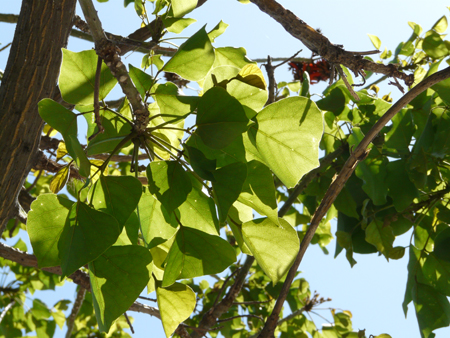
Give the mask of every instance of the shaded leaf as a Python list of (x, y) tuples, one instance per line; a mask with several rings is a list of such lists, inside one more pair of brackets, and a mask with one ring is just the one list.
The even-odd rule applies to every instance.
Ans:
[(115, 243), (121, 232), (121, 228), (114, 217), (102, 212), (96, 210), (81, 202), (76, 202), (72, 207), (69, 213), (58, 243), (58, 248), (61, 261), (62, 277), (68, 276), (79, 268), (94, 260), (111, 246)]
[(236, 255), (235, 251), (227, 241), (216, 235), (211, 235), (195, 229), (186, 227), (181, 227), (178, 231), (175, 240), (170, 249), (166, 260), (167, 264), (165, 270), (162, 285), (167, 286), (171, 285), (178, 279), (189, 278), (219, 273), (236, 261)]
[(152, 270), (152, 257), (148, 249), (139, 246), (131, 245), (126, 246), (113, 246), (103, 253), (94, 261), (89, 263), (89, 273), (93, 297), (93, 303), (98, 324), (100, 331), (108, 332), (112, 323), (130, 307), (148, 283)]
[(213, 189), (216, 199), (217, 206), (219, 214), (219, 219), (222, 223), (225, 221), (231, 206), (238, 198), (242, 190), (243, 185), (247, 177), (247, 166), (241, 162), (235, 162), (219, 169), (214, 172), (214, 180), (212, 184)]
[(93, 191), (90, 200), (95, 209), (106, 213), (112, 216), (116, 219), (120, 226), (123, 226), (137, 206), (142, 194), (142, 185), (139, 180), (131, 176), (103, 176), (102, 174), (91, 190)]
[(248, 120), (243, 109), (242, 105), (222, 88), (218, 87), (214, 87), (207, 91), (202, 97), (198, 105), (197, 118), (196, 123), (198, 127), (196, 132), (201, 138), (204, 143), (208, 146), (215, 149), (221, 149), (231, 144), (233, 140), (241, 134), (246, 131)]
[(178, 207), (185, 201), (192, 188), (191, 180), (180, 164), (174, 161), (160, 161), (156, 162), (151, 162), (147, 168), (147, 174), (150, 192), (156, 196), (169, 213), (173, 212)]

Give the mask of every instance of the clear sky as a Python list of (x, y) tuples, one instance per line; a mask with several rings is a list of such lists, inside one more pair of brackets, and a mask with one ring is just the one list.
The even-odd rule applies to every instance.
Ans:
[[(316, 290), (324, 297), (334, 299), (328, 306), (352, 311), (354, 329), (366, 329), (366, 335), (388, 333), (394, 338), (420, 336), (413, 308), (410, 303), (408, 319), (404, 317), (401, 305), (405, 291), (407, 256), (400, 260), (387, 262), (383, 257), (375, 255), (354, 255), (358, 263), (352, 270), (342, 253), (336, 260), (332, 255), (325, 256), (318, 247), (309, 248), (300, 267), (302, 277), (309, 281), (312, 292)], [(408, 40), (412, 32), (408, 20), (420, 24), (426, 32), (443, 15), (448, 15), (447, 0), (420, 1), (380, 0), (376, 1), (352, 0), (328, 0), (314, 1), (278, 0), (284, 7), (288, 8), (312, 27), (319, 28), (333, 43), (342, 44), (347, 50), (364, 51), (374, 49), (367, 34), (377, 35), (381, 40), (383, 48), (394, 50), (399, 42)], [(292, 37), (275, 21), (252, 4), (243, 5), (234, 0), (209, 0), (200, 8), (189, 15), (199, 21), (181, 33), (183, 37), (190, 36), (205, 24), (211, 30), (221, 19), (230, 25), (224, 34), (216, 40), (215, 47), (225, 46), (246, 47), (249, 58), (287, 57), (302, 49), (300, 56), (310, 57), (311, 53), (297, 40)], [(106, 31), (126, 36), (137, 28), (139, 24), (132, 5), (124, 9), (122, 0), (111, 0), (107, 3), (94, 2)], [(135, 318), (135, 337), (164, 337), (161, 324), (158, 320), (134, 313), (129, 314)], [(73, 288), (64, 288), (56, 294), (47, 291), (42, 297), (52, 305), (60, 298), (74, 299)], [(0, 48), (12, 40), (15, 25), (0, 22)], [(20, 1), (0, 0), (0, 12), (18, 14), (20, 10)], [(69, 49), (78, 51), (92, 48), (92, 44), (71, 37)], [(291, 81), (292, 77), (285, 67), (280, 67), (276, 74), (277, 81)], [(394, 98), (401, 97), (398, 88), (383, 86), (381, 90), (383, 95), (391, 91)], [(142, 54), (134, 53), (124, 61), (139, 65)], [(435, 331), (437, 338), (450, 337), (450, 327)], [(0, 52), (0, 69), (5, 69), (8, 51)], [(409, 236), (405, 235), (396, 241), (396, 245), (409, 245)], [(325, 321), (318, 316), (311, 315), (318, 327)], [(319, 85), (312, 87), (310, 91), (320, 93), (324, 88)], [(330, 254), (334, 252), (335, 240), (328, 247)], [(57, 337), (63, 337), (63, 332), (57, 328)], [(180, 44), (182, 39), (173, 41)], [(325, 315), (325, 310), (317, 313)], [(78, 8), (78, 15), (83, 16)]]

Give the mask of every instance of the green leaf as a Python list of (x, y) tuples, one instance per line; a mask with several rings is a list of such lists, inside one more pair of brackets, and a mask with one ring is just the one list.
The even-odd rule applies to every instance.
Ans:
[(245, 242), (250, 249), (258, 263), (266, 274), (272, 281), (274, 285), (285, 275), (293, 263), (299, 250), (299, 241), (296, 230), (284, 219), (279, 219), (279, 225), (266, 218), (246, 222), (242, 226), (242, 233)]
[(152, 257), (148, 249), (139, 246), (131, 245), (126, 246), (113, 246), (103, 253), (94, 261), (89, 263), (89, 273), (93, 297), (93, 303), (98, 324), (100, 331), (108, 332), (112, 323), (130, 307), (145, 287), (149, 281), (153, 266)]
[(214, 177), (215, 181), (211, 182), (216, 199), (220, 222), (224, 222), (227, 218), (228, 212), (231, 206), (238, 198), (242, 190), (242, 188), (247, 176), (247, 165), (241, 162), (236, 162), (214, 171)]
[(239, 69), (243, 68), (246, 64), (256, 64), (246, 57), (247, 53), (245, 49), (241, 47), (237, 48), (233, 47), (222, 47), (215, 49), (216, 58), (213, 67), (215, 68), (221, 66), (233, 66)]
[(90, 200), (95, 209), (106, 213), (112, 216), (116, 219), (120, 226), (123, 226), (137, 206), (142, 194), (142, 185), (139, 180), (131, 176), (104, 176), (102, 175), (92, 188), (93, 193)]
[[(160, 109), (161, 114), (175, 116), (183, 116), (188, 114), (194, 112), (197, 107), (200, 98), (195, 96), (184, 96), (178, 95), (178, 89), (176, 85), (171, 82), (166, 83), (158, 86), (154, 96), (157, 102)], [(163, 119), (168, 120), (171, 118), (163, 116)]]
[(433, 25), (432, 29), (438, 33), (444, 33), (446, 30), (448, 26), (448, 24), (446, 16), (444, 15)]
[(160, 161), (156, 162), (151, 162), (147, 168), (147, 174), (150, 192), (156, 196), (169, 213), (171, 213), (182, 204), (186, 200), (187, 196), (192, 189), (192, 184), (188, 175), (180, 164), (174, 161)]
[(318, 155), (320, 141), (323, 131), (323, 121), (322, 114), (313, 101), (303, 97), (292, 97), (274, 103), (263, 109), (256, 117), (258, 124), (258, 130), (256, 136), (256, 146), (261, 156), (265, 163), (286, 186), (288, 188), (292, 188), (297, 184), (301, 177), (311, 170), (319, 166)]
[(143, 100), (146, 96), (146, 94), (151, 88), (154, 84), (154, 78), (150, 75), (140, 69), (133, 66), (133, 65), (129, 64), (129, 74), (136, 88), (139, 92)]
[(62, 277), (68, 276), (79, 268), (94, 260), (111, 246), (115, 243), (121, 232), (121, 228), (114, 217), (102, 212), (96, 210), (81, 202), (76, 202), (72, 207), (69, 213), (58, 243), (58, 248), (61, 261)]
[(187, 150), (189, 158), (189, 162), (196, 173), (202, 178), (206, 180), (215, 181), (213, 173), (216, 168), (216, 160), (210, 160), (197, 148), (186, 145), (183, 146)]
[(212, 235), (218, 235), (218, 222), (216, 214), (216, 207), (214, 201), (202, 192), (200, 187), (193, 186), (193, 187), (186, 200), (182, 205), (178, 207), (179, 214), (178, 216), (182, 225), (205, 232)]
[(55, 194), (56, 194), (62, 189), (63, 189), (67, 182), (69, 177), (70, 171), (70, 167), (71, 166), (67, 165), (63, 167), (53, 176), (53, 177), (50, 183), (50, 190)]
[[(102, 120), (102, 125), (104, 129), (104, 133), (98, 133), (93, 139), (88, 142), (87, 153), (90, 156), (100, 154), (113, 152), (120, 142), (132, 132), (132, 126), (122, 118), (111, 112), (103, 109), (100, 113)], [(98, 131), (98, 128), (95, 122), (95, 118), (94, 114), (84, 114), (89, 126), (92, 128), (92, 133), (87, 133), (92, 135)], [(123, 148), (131, 144), (131, 140), (123, 145)], [(125, 104), (129, 104), (127, 100)]]
[(398, 161), (391, 161), (387, 163), (387, 170), (386, 183), (389, 188), (388, 195), (393, 199), (393, 203), (397, 211), (400, 212), (404, 210), (409, 207), (415, 198), (419, 196), (419, 192), (413, 182), (409, 179), (407, 171), (407, 164), (405, 160), (400, 160)]
[(450, 228), (446, 228), (438, 234), (435, 240), (435, 242), (434, 255), (439, 259), (448, 262), (450, 262)]
[(81, 176), (88, 177), (90, 173), (90, 164), (77, 137), (77, 116), (75, 114), (58, 103), (50, 99), (43, 99), (38, 104), (39, 113), (43, 120), (49, 124), (53, 128), (59, 131), (63, 137), (66, 145), (66, 148), (71, 157), (76, 160), (79, 170)]
[(37, 199), (31, 204), (31, 208), (28, 214), (27, 225), (27, 231), (33, 248), (33, 252), (37, 258), (39, 268), (56, 266), (60, 265), (59, 253), (57, 245), (65, 224), (66, 219), (73, 204), (73, 202), (63, 197), (52, 194), (44, 194), (37, 197)]
[(236, 201), (230, 209), (228, 216), (228, 223), (239, 246), (242, 252), (248, 255), (252, 255), (251, 251), (245, 243), (242, 234), (242, 224), (249, 221), (253, 220), (253, 212), (252, 208), (247, 206), (243, 204), (238, 201)]
[(209, 71), (214, 63), (215, 57), (214, 51), (208, 36), (204, 27), (203, 27), (180, 46), (177, 52), (167, 63), (164, 68), (165, 71), (175, 73), (184, 78), (191, 81), (197, 81), (203, 79)]
[(164, 26), (167, 30), (168, 31), (172, 33), (178, 34), (180, 33), (186, 28), (197, 21), (198, 20), (187, 18), (179, 18), (167, 17), (163, 17), (163, 22)]
[(197, 0), (172, 0), (171, 2), (172, 6), (173, 14), (175, 18), (181, 17), (195, 9), (197, 5)]
[(412, 290), (412, 299), (413, 299), (420, 330), (422, 338), (432, 338), (436, 335), (431, 332), (438, 328), (450, 326), (450, 305), (446, 296), (439, 293), (431, 287), (420, 283), (415, 283)]
[(264, 78), (264, 76), (261, 70), (257, 65), (253, 64), (246, 64), (240, 71), (238, 75), (238, 80), (239, 80), (245, 83), (258, 88), (262, 90), (266, 90), (267, 84)]
[(345, 214), (348, 216), (358, 219), (359, 219), (359, 216), (357, 210), (357, 205), (354, 199), (345, 185), (334, 202), (334, 207), (335, 205), (336, 209)]
[(246, 149), (243, 142), (243, 137), (245, 133), (235, 139), (231, 144), (224, 148), (220, 149), (213, 149), (205, 145), (201, 139), (200, 136), (195, 133), (190, 137), (186, 143), (189, 146), (194, 147), (198, 149), (205, 155), (207, 159), (212, 160), (216, 160), (216, 167), (219, 168), (237, 162), (246, 162)]
[(247, 171), (248, 173), (241, 193), (238, 199), (240, 202), (251, 207), (260, 214), (268, 217), (273, 223), (278, 224), (278, 216), (277, 203), (275, 195), (275, 188), (272, 174), (269, 168), (260, 162), (254, 160), (247, 163)]
[(169, 338), (179, 325), (190, 316), (194, 309), (196, 304), (196, 296), (192, 289), (188, 286), (180, 283), (176, 283), (166, 288), (158, 287), (156, 289), (157, 300), (166, 337)]
[(372, 43), (377, 50), (380, 49), (381, 45), (381, 41), (377, 36), (369, 34), (367, 34), (369, 37)]
[(384, 254), (388, 258), (390, 250), (392, 249), (392, 246), (395, 239), (392, 228), (389, 226), (384, 226), (382, 221), (374, 220), (369, 224), (365, 230), (366, 234), (366, 241), (376, 246), (377, 250)]
[(234, 80), (227, 84), (227, 90), (229, 94), (237, 99), (244, 107), (244, 109), (247, 107), (257, 112), (261, 110), (267, 101), (268, 96), (268, 92), (264, 89), (259, 88), (238, 80)]
[(215, 40), (216, 38), (224, 33), (226, 29), (229, 25), (225, 23), (221, 20), (208, 34), (209, 39), (210, 37), (211, 42), (215, 42)]
[(236, 261), (236, 255), (235, 251), (227, 241), (216, 235), (211, 235), (195, 229), (186, 227), (181, 227), (178, 231), (175, 240), (170, 249), (166, 260), (167, 264), (165, 270), (162, 285), (165, 287), (173, 284), (176, 279), (190, 278), (219, 273)]
[[(93, 104), (94, 100), (94, 86), (98, 57), (94, 49), (80, 52), (73, 52), (62, 48), (63, 57), (58, 84), (64, 101), (74, 104), (86, 105)], [(116, 84), (117, 80), (111, 73), (109, 69), (103, 61), (100, 75), (99, 100), (103, 100)]]
[(446, 44), (438, 33), (432, 31), (428, 31), (423, 41), (422, 47), (425, 53), (429, 56), (434, 59), (439, 59), (448, 55), (449, 51)]
[(147, 190), (143, 194), (139, 203), (139, 213), (142, 235), (149, 249), (163, 243), (173, 236), (176, 232), (178, 224), (173, 213), (168, 213), (159, 201)]
[(55, 321), (45, 320), (41, 320), (37, 323), (36, 328), (36, 334), (38, 338), (52, 338), (54, 335), (56, 327), (56, 325)]
[[(375, 150), (372, 150), (366, 159), (360, 163), (358, 165), (355, 170), (355, 175), (363, 181), (363, 189), (372, 200), (375, 205), (382, 205), (386, 203), (386, 199), (388, 188), (386, 181), (387, 173), (386, 167), (389, 162), (386, 157), (379, 156)], [(364, 137), (359, 127), (354, 127), (353, 132), (349, 137), (349, 145), (355, 148)]]
[(218, 87), (214, 87), (207, 91), (202, 97), (198, 105), (197, 118), (196, 123), (198, 127), (196, 132), (201, 138), (204, 143), (208, 146), (215, 149), (221, 149), (231, 144), (233, 140), (241, 134), (246, 131), (247, 127), (248, 119), (242, 106), (239, 102), (222, 88)]

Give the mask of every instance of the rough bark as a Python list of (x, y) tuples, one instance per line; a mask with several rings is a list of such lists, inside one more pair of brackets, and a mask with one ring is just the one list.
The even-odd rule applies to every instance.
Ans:
[(61, 0), (45, 1), (23, 0), (19, 19), (9, 57), (0, 89), (0, 123), (3, 127), (0, 136), (0, 234), (2, 233), (8, 220), (16, 216), (19, 212), (18, 195), (29, 171), (33, 164), (39, 143), (43, 122), (38, 113), (37, 104), (43, 98), (52, 97), (55, 93), (62, 55), (61, 48), (66, 47), (75, 10), (76, 0)]

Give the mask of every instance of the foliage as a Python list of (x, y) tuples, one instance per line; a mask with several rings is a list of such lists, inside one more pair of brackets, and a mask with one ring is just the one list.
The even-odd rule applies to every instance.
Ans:
[[(144, 289), (155, 293), (166, 337), (172, 335), (181, 322), (195, 328), (233, 283), (233, 278), (242, 268), (244, 255), (253, 255), (257, 263), (252, 265), (239, 295), (210, 335), (249, 337), (259, 332), (274, 306), (286, 274), (293, 262), (312, 216), (333, 179), (355, 146), (391, 105), (386, 95), (380, 98), (376, 85), (358, 91), (361, 101), (353, 101), (341, 79), (329, 86), (318, 101), (312, 101), (308, 80), (278, 84), (277, 92), (284, 98), (266, 106), (268, 91), (261, 69), (248, 58), (244, 48), (213, 47), (213, 42), (225, 31), (226, 25), (221, 22), (209, 33), (204, 27), (185, 41), (166, 63), (152, 51), (144, 57), (143, 66), (155, 71), (155, 76), (130, 64), (128, 72), (142, 99), (148, 106), (150, 123), (144, 133), (136, 133), (134, 115), (126, 97), (117, 109), (108, 106), (108, 94), (117, 83), (104, 62), (101, 67), (99, 91), (101, 124), (105, 131), (99, 134), (93, 107), (97, 59), (95, 49), (76, 53), (64, 49), (59, 84), (63, 100), (75, 106), (75, 112), (50, 99), (41, 100), (38, 113), (46, 123), (61, 135), (58, 160), (64, 164), (56, 175), (41, 173), (30, 191), (34, 198), (26, 227), (40, 268), (61, 266), (63, 278), (80, 269), (88, 272), (93, 293), (87, 295), (76, 321), (72, 337), (92, 336), (100, 331), (115, 337), (128, 337), (122, 329), (129, 326), (122, 316)], [(389, 260), (409, 255), (408, 276), (403, 307), (406, 315), (408, 304), (413, 300), (422, 337), (434, 337), (433, 330), (450, 325), (449, 283), (450, 191), (447, 183), (450, 178), (450, 116), (448, 111), (450, 80), (446, 80), (421, 94), (401, 111), (373, 142), (369, 155), (358, 167), (320, 225), (312, 241), (325, 251), (332, 238), (330, 221), (337, 217), (337, 239), (336, 256), (345, 249), (349, 264), (356, 264), (355, 254), (379, 253)], [(1, 266), (15, 275), (15, 282), (1, 289), (0, 307), (5, 312), (1, 319), (0, 336), (13, 337), (35, 331), (38, 337), (52, 337), (56, 327), (64, 324), (69, 301), (63, 299), (50, 309), (36, 297), (29, 311), (23, 309), (26, 291), (54, 289), (63, 283), (56, 275), (1, 259)], [(307, 280), (297, 277), (291, 286), (287, 299), (290, 311), (298, 315), (280, 322), (276, 334), (281, 337), (361, 337), (365, 334), (353, 331), (350, 312), (331, 311), (333, 325), (319, 328), (305, 315), (327, 300), (311, 294)], [(442, 60), (450, 54), (448, 41), (444, 40), (448, 21), (443, 17), (425, 34), (419, 24), (410, 23), (414, 34), (393, 51), (384, 51), (379, 57), (405, 70), (414, 71), (416, 82), (436, 72)], [(181, 33), (191, 19), (183, 17), (195, 8), (197, 1), (156, 1), (153, 15), (163, 18), (169, 32)], [(292, 207), (280, 219), (277, 210), (304, 176), (319, 165), (319, 153), (324, 156), (340, 150), (331, 164), (320, 165), (320, 171), (300, 194)], [(160, 79), (163, 72), (173, 73), (186, 80), (197, 81), (199, 96), (182, 95), (176, 83)], [(89, 126), (86, 145), (77, 138), (78, 120), (83, 114)], [(149, 21), (145, 2), (134, 1), (137, 13), (144, 22)], [(212, 285), (195, 277), (224, 273), (228, 278), (220, 278)], [(396, 236), (411, 236), (410, 247), (395, 246)], [(17, 237), (18, 223), (12, 220), (4, 237)], [(131, 156), (131, 162), (115, 162), (113, 155)], [(379, 37), (369, 36), (377, 49), (382, 45)], [(187, 118), (196, 119), (193, 126), (184, 125)], [(99, 161), (95, 155), (109, 153), (106, 159)], [(81, 180), (69, 174), (76, 170)], [(16, 246), (25, 251), (20, 240)]]

